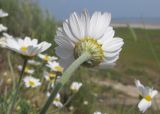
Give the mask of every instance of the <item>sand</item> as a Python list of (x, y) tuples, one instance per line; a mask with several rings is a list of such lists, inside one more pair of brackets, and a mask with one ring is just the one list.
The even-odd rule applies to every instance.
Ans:
[(138, 28), (151, 29), (160, 29), (160, 23), (156, 24), (158, 23), (150, 24), (152, 23), (124, 23), (120, 22), (122, 23), (114, 22), (110, 24), (114, 27), (128, 27), (129, 26), (134, 28)]

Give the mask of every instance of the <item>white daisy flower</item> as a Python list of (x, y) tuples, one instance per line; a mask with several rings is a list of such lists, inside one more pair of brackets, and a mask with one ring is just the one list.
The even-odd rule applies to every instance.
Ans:
[(55, 83), (60, 81), (61, 77), (62, 76), (57, 76), (56, 73), (52, 72), (50, 72), (44, 71), (43, 74), (44, 78), (48, 81), (50, 82), (52, 88), (54, 88)]
[(6, 30), (9, 29), (2, 24), (0, 24), (0, 32), (4, 31), (8, 31)]
[(8, 13), (4, 12), (1, 8), (0, 10), (0, 18), (3, 17), (9, 16), (8, 15)]
[(33, 60), (28, 60), (28, 64), (37, 66), (41, 65), (41, 63), (37, 61)]
[(26, 88), (34, 88), (40, 86), (41, 84), (40, 80), (31, 76), (26, 76), (23, 80), (25, 84)]
[(48, 82), (49, 81), (54, 80), (56, 77), (56, 73), (52, 72), (43, 71), (45, 72), (43, 74), (45, 78)]
[(114, 32), (113, 28), (109, 25), (111, 20), (111, 15), (110, 13), (106, 13), (96, 12), (90, 17), (86, 11), (79, 15), (75, 12), (70, 15), (69, 19), (65, 20), (65, 22), (63, 22), (63, 26), (62, 28), (58, 28), (57, 33), (57, 37), (56, 35), (55, 41), (58, 45), (59, 46), (54, 49), (56, 50), (56, 54), (61, 58), (60, 62), (65, 68), (69, 65), (77, 58), (85, 52), (89, 52), (91, 54), (92, 58), (84, 63), (85, 65), (90, 66), (95, 66), (99, 65), (102, 68), (113, 66), (116, 61), (119, 57), (119, 54), (124, 43), (122, 38), (116, 37), (114, 37)]
[[(61, 98), (59, 93), (58, 92), (53, 102), (53, 105), (59, 108), (63, 107), (63, 104), (61, 102)], [(51, 95), (48, 91), (47, 94), (48, 97)]]
[(59, 72), (63, 72), (63, 69), (58, 62), (54, 61), (53, 62), (49, 61), (46, 66), (50, 68), (52, 71)]
[[(24, 72), (31, 75), (32, 74), (36, 71), (35, 70), (30, 68), (26, 66)], [(22, 71), (23, 66), (22, 65), (18, 65), (17, 67), (19, 71)]]
[(43, 60), (48, 62), (49, 61), (54, 61), (58, 59), (58, 58), (54, 56), (50, 56), (46, 54), (40, 54), (37, 56)]
[(70, 87), (70, 88), (73, 92), (77, 92), (80, 88), (82, 85), (82, 83), (78, 82), (73, 82)]
[(84, 105), (88, 105), (89, 104), (88, 101), (84, 101), (83, 103)]
[(96, 111), (98, 112), (94, 112), (93, 114), (101, 114), (103, 113)]
[(26, 37), (23, 39), (16, 39), (6, 33), (4, 33), (5, 40), (3, 39), (2, 41), (4, 42), (2, 43), (5, 47), (6, 48), (10, 49), (12, 50), (23, 55), (23, 56), (30, 57), (37, 56), (35, 55), (39, 54), (44, 51), (48, 49), (51, 45), (50, 43), (46, 42), (45, 41), (40, 43), (41, 44), (38, 44), (38, 40), (36, 39), (31, 39), (30, 37)]
[(69, 109), (69, 110), (73, 111), (74, 110), (74, 106), (70, 106)]
[(139, 80), (136, 80), (135, 83), (140, 95), (144, 98), (139, 102), (138, 106), (139, 110), (143, 113), (150, 107), (152, 103), (152, 99), (158, 94), (158, 91), (153, 89), (154, 88), (145, 87), (145, 86), (141, 84)]

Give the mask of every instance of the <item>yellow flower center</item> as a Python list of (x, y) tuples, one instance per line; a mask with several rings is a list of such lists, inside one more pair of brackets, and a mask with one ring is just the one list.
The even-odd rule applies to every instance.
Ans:
[(27, 66), (25, 69), (25, 73), (28, 73), (29, 72), (29, 68)]
[(151, 101), (152, 97), (151, 99), (151, 96), (148, 95), (144, 97), (147, 101)]
[(50, 72), (49, 75), (49, 77), (55, 78), (56, 74), (52, 72)]
[(29, 84), (31, 87), (35, 86), (35, 82), (31, 80), (30, 79)]
[(19, 49), (21, 49), (21, 51), (27, 51), (27, 47), (25, 46), (23, 46)]
[(59, 72), (62, 72), (63, 70), (64, 69), (60, 66), (55, 66), (54, 69), (55, 69)]
[(50, 72), (49, 75), (49, 81), (55, 80), (54, 79), (56, 76), (56, 74), (52, 72)]
[(45, 61), (49, 61), (49, 58), (51, 58), (47, 55), (45, 55), (44, 59)]
[(56, 98), (55, 97), (54, 102), (60, 102), (60, 98)]
[(83, 54), (81, 53), (88, 52), (91, 54), (91, 59), (85, 62), (83, 65), (89, 66), (93, 67), (91, 66), (96, 66), (98, 65), (103, 61), (104, 57), (104, 52), (102, 48), (102, 45), (100, 43), (99, 44), (97, 40), (91, 37), (84, 37), (84, 38), (80, 40), (80, 41), (76, 43), (74, 51), (74, 55), (76, 59), (77, 58)]

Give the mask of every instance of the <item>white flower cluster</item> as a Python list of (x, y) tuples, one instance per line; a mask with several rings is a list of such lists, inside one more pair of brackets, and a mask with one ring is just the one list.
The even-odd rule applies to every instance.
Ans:
[(25, 86), (28, 88), (34, 88), (40, 86), (41, 84), (40, 80), (31, 76), (27, 76), (23, 79), (25, 83)]
[[(59, 93), (58, 92), (54, 100), (53, 101), (53, 105), (59, 108), (63, 107), (63, 104), (61, 102), (61, 97)], [(47, 94), (48, 98), (50, 95), (50, 93), (48, 91)]]
[[(0, 11), (0, 18), (2, 18), (8, 16), (8, 13), (4, 12), (1, 8)], [(6, 27), (2, 24), (0, 24), (0, 32), (7, 31), (8, 28)]]
[[(0, 46), (11, 50), (18, 53), (24, 57), (25, 59), (29, 59), (28, 62), (29, 65), (24, 69), (24, 73), (29, 74), (23, 78), (26, 88), (34, 88), (40, 86), (41, 84), (40, 79), (30, 76), (34, 74), (35, 70), (30, 67), (30, 65), (40, 66), (41, 64), (43, 67), (43, 63), (32, 60), (33, 57), (37, 56), (44, 61), (49, 71), (45, 70), (43, 73), (45, 80), (51, 83), (51, 87), (54, 87), (55, 83), (61, 78), (60, 74), (64, 71), (64, 68), (66, 68), (76, 59), (85, 53), (88, 53), (91, 57), (83, 63), (84, 66), (106, 68), (110, 67), (114, 65), (118, 59), (124, 43), (122, 38), (114, 37), (115, 32), (110, 25), (111, 17), (111, 13), (107, 13), (95, 12), (91, 17), (86, 10), (81, 15), (79, 15), (75, 12), (71, 14), (69, 18), (64, 21), (62, 27), (58, 28), (57, 33), (55, 40), (58, 46), (55, 49), (57, 54), (60, 58), (60, 62), (61, 63), (57, 62), (58, 58), (54, 56), (47, 55), (41, 53), (50, 48), (52, 44), (48, 42), (44, 41), (39, 44), (37, 38), (31, 38), (27, 36), (23, 38), (16, 38), (6, 33), (3, 33), (3, 37), (0, 40)], [(135, 83), (140, 95), (142, 98), (138, 105), (139, 110), (143, 113), (152, 105), (152, 100), (158, 93), (158, 91), (152, 88), (146, 87), (141, 84), (139, 80), (136, 80)], [(70, 87), (70, 90), (74, 93), (78, 92), (82, 85), (82, 83), (78, 82), (73, 82)], [(63, 107), (63, 104), (61, 102), (61, 97), (59, 92), (53, 102), (54, 106), (59, 107)], [(9, 15), (0, 8), (0, 18), (8, 16)], [(0, 32), (7, 31), (8, 28), (1, 24), (0, 25)], [(19, 65), (17, 69), (22, 72), (23, 66)], [(83, 101), (84, 105), (88, 105), (88, 101)], [(92, 114), (103, 114), (97, 111)], [(49, 97), (51, 93), (47, 92), (47, 96)]]
[(101, 112), (97, 111), (92, 114), (103, 114)]
[[(3, 32), (7, 31), (8, 28), (2, 24), (0, 24), (0, 33)], [(4, 12), (1, 8), (0, 11), (0, 18), (2, 18), (8, 16), (8, 13)], [(0, 47), (1, 47), (5, 46), (3, 44), (4, 38), (2, 38), (4, 37), (0, 38)], [(1, 37), (1, 36), (0, 35), (0, 37)]]
[[(24, 72), (29, 75), (24, 78), (25, 85), (27, 88), (30, 87), (36, 87), (41, 85), (41, 84), (40, 80), (31, 76), (32, 75), (33, 75), (35, 71), (34, 69), (30, 67), (30, 65), (34, 65), (36, 66), (41, 64), (41, 63), (30, 59), (33, 59), (31, 58), (38, 55), (40, 58), (48, 62), (46, 66), (50, 68), (51, 71), (48, 73), (44, 73), (46, 79), (48, 80), (54, 77), (55, 79), (55, 74), (57, 74), (53, 72), (62, 72), (63, 70), (63, 69), (59, 64), (59, 63), (55, 61), (55, 60), (59, 59), (57, 57), (53, 56), (46, 55), (40, 54), (45, 51), (49, 48), (51, 47), (51, 43), (44, 41), (40, 43), (38, 43), (38, 40), (34, 38), (33, 39), (27, 36), (24, 39), (20, 38), (16, 38), (6, 33), (3, 33), (3, 37), (0, 40), (0, 45), (1, 47), (9, 49), (20, 54), (24, 57), (28, 59), (29, 59), (28, 62), (29, 65), (26, 66)], [(4, 17), (9, 15), (2, 10), (0, 10), (0, 17)], [(1, 24), (0, 25), (0, 33), (1, 31), (5, 31), (8, 29)], [(23, 66), (19, 65), (18, 66), (18, 70), (21, 71)]]
[(81, 89), (82, 83), (78, 82), (73, 82), (70, 87), (70, 89), (74, 92), (75, 92), (79, 91), (80, 87)]
[(25, 37), (24, 39), (18, 38), (14, 38), (14, 37), (7, 34), (4, 34), (5, 40), (3, 37), (3, 43), (2, 43), (4, 48), (7, 48), (20, 54), (26, 57), (33, 57), (41, 53), (42, 52), (46, 51), (51, 45), (51, 44), (45, 41), (42, 42), (38, 44), (38, 40), (36, 39), (32, 39), (29, 37)]

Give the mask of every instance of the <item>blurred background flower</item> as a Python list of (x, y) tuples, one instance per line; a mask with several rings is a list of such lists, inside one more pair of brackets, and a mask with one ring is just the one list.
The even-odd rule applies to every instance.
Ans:
[[(159, 90), (160, 88), (159, 84), (160, 78), (159, 76), (160, 72), (160, 52), (159, 54), (160, 46), (160, 17), (158, 12), (159, 10), (159, 0), (152, 1), (141, 0), (127, 1), (129, 0), (117, 1), (112, 0), (110, 1), (103, 0), (100, 2), (99, 0), (89, 1), (82, 0), (80, 1), (74, 1), (60, 0), (56, 1), (44, 0), (35, 1), (27, 0), (0, 0), (0, 9), (7, 13), (5, 18), (0, 18), (0, 23), (4, 25), (8, 28), (7, 33), (16, 36), (22, 37), (29, 36), (32, 38), (36, 37), (40, 41), (44, 40), (53, 44), (46, 54), (55, 56), (55, 51), (52, 50), (56, 46), (54, 42), (54, 37), (56, 33), (56, 27), (61, 27), (64, 19), (68, 18), (70, 13), (74, 11), (79, 13), (86, 8), (90, 14), (96, 11), (100, 11), (104, 12), (108, 11), (112, 13), (112, 19), (111, 24), (116, 32), (115, 35), (124, 38), (125, 44), (122, 52), (116, 66), (113, 69), (103, 70), (81, 68), (75, 72), (76, 78), (72, 78), (70, 81), (61, 92), (61, 102), (64, 103), (71, 96), (70, 89), (71, 83), (75, 81), (84, 83), (83, 85), (70, 103), (59, 113), (84, 114), (92, 114), (96, 111), (105, 112), (108, 114), (125, 114), (133, 106), (139, 102), (139, 95), (134, 84), (134, 79), (139, 79), (146, 85), (153, 87)], [(35, 57), (34, 60), (41, 62), (42, 65), (33, 67), (35, 70), (34, 77), (40, 79), (42, 84), (40, 87), (32, 89), (23, 88), (23, 96), (17, 105), (21, 108), (15, 114), (35, 113), (42, 105), (47, 98), (46, 95), (48, 84), (43, 75), (43, 70), (49, 70), (39, 58)], [(18, 64), (22, 65), (22, 59), (15, 54), (12, 55), (7, 49), (0, 49), (0, 98), (0, 102), (4, 102), (4, 105), (0, 104), (0, 111), (2, 114), (4, 110), (3, 106), (7, 104), (8, 95), (6, 94), (13, 86), (13, 76), (18, 78), (17, 66)], [(155, 98), (157, 102), (153, 102), (153, 106), (146, 111), (145, 114), (155, 113), (159, 114), (159, 109), (156, 104), (160, 103), (158, 94)], [(138, 109), (134, 109), (131, 113), (136, 114), (140, 113)], [(56, 108), (53, 106), (48, 112), (52, 112)], [(84, 101), (88, 101), (88, 105), (83, 105)], [(73, 106), (72, 110), (68, 109)], [(62, 74), (56, 74), (59, 76)]]

